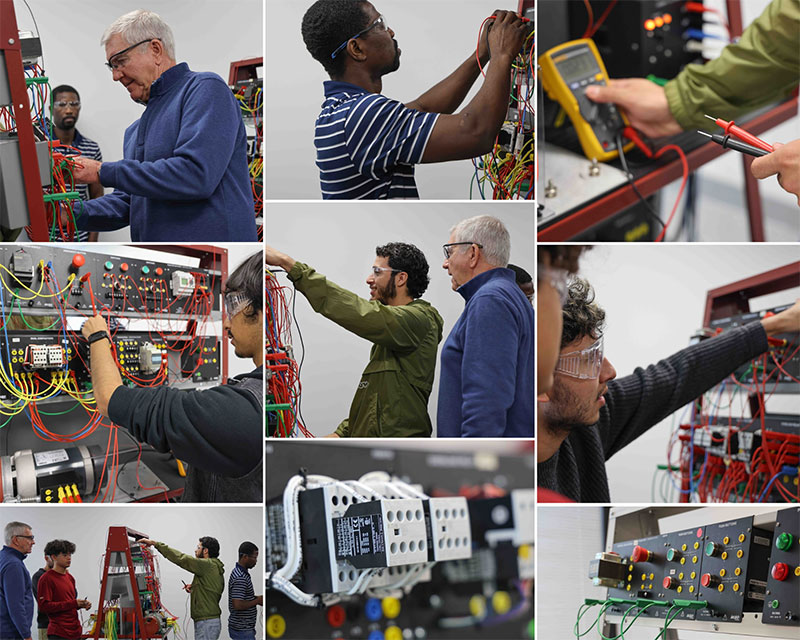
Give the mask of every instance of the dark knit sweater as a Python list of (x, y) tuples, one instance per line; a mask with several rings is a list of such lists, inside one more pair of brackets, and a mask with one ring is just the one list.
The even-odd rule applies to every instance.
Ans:
[(631, 375), (610, 381), (605, 396), (606, 404), (601, 407), (599, 421), (592, 426), (575, 428), (552, 457), (538, 465), (538, 486), (553, 490), (575, 501), (608, 503), (610, 498), (605, 461), (669, 415), (699, 396), (733, 372), (736, 368), (768, 349), (765, 331), (760, 322), (755, 322), (688, 347), (645, 369), (637, 368)]

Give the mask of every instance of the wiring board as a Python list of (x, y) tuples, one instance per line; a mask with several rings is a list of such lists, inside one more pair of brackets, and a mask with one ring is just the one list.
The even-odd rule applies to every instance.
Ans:
[[(169, 262), (169, 246), (162, 247), (166, 259), (124, 256), (56, 246), (0, 246), (0, 410), (3, 430), (0, 442), (0, 494), (4, 501), (76, 502), (86, 500), (138, 499), (159, 493), (167, 498), (167, 486), (142, 462), (142, 454), (154, 452), (147, 444), (144, 448), (123, 431), (135, 448), (121, 449), (117, 427), (97, 411), (93, 395), (89, 347), (80, 330), (85, 319), (99, 313), (108, 323), (112, 355), (124, 386), (135, 388), (169, 387), (183, 389), (199, 389), (220, 384), (227, 375), (227, 360), (221, 334), (221, 288), (228, 264), (223, 252), (210, 247), (172, 247), (175, 252), (200, 258), (196, 268)], [(165, 471), (163, 455), (147, 458), (170, 478), (169, 489), (181, 490), (177, 471)], [(119, 475), (128, 465), (133, 474)], [(70, 465), (73, 459), (82, 461), (82, 465)]]
[[(534, 492), (532, 454), (523, 452), (520, 456), (395, 450), (389, 447), (365, 448), (323, 444), (271, 441), (267, 443), (267, 513), (266, 517), (267, 637), (396, 640), (407, 638), (532, 638)], [(302, 557), (295, 572), (287, 567), (298, 560), (295, 533), (302, 542)], [(298, 523), (287, 528), (287, 514)], [(308, 472), (297, 476), (300, 465)]]

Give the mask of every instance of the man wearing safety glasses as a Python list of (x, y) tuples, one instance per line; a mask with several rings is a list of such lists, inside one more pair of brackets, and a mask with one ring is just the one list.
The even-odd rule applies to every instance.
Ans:
[(404, 243), (389, 243), (376, 248), (376, 257), (366, 280), (370, 290), (370, 299), (366, 300), (332, 282), (312, 268), (271, 247), (266, 247), (266, 264), (283, 268), (299, 292), (307, 298), (313, 309), (345, 329), (373, 343), (369, 361), (362, 374), (348, 416), (329, 437), (429, 437), (433, 430), (427, 407), (428, 399), (432, 390), (438, 345), (442, 338), (443, 321), (437, 310), (421, 297), (429, 284), (428, 265), (424, 255), (416, 246)]
[(113, 193), (82, 204), (76, 208), (76, 224), (79, 229), (91, 231), (110, 231), (129, 226), (132, 241), (256, 241), (257, 237), (250, 179), (246, 156), (247, 138), (239, 107), (225, 81), (214, 73), (191, 71), (186, 63), (176, 63), (173, 31), (156, 13), (138, 9), (117, 19), (104, 33), (102, 40), (112, 78), (124, 86), (133, 101), (147, 106), (142, 117), (126, 129), (123, 148), (124, 160), (103, 163), (84, 157), (73, 174), (77, 182), (113, 187)]
[(172, 451), (177, 459), (188, 462), (190, 467), (182, 498), (183, 502), (262, 502), (263, 400), (263, 353), (264, 335), (263, 312), (263, 259), (260, 252), (250, 257), (231, 273), (224, 287), (225, 318), (223, 325), (238, 358), (252, 358), (255, 367), (254, 371), (228, 379), (227, 384), (199, 391), (177, 389), (166, 386), (148, 388), (124, 386), (111, 349), (107, 321), (100, 315), (87, 319), (81, 332), (90, 344), (90, 372), (98, 411), (141, 441), (146, 442), (161, 452)]
[[(399, 69), (401, 51), (386, 18), (369, 2), (362, 0), (318, 0), (307, 10), (302, 23), (303, 39), (311, 55), (322, 64), (331, 79), (324, 83), (325, 101), (316, 123), (315, 144), (323, 199), (407, 199), (419, 197), (414, 177), (414, 165), (473, 158), (490, 152), (506, 115), (512, 64), (529, 32), (529, 25), (513, 12), (499, 11), (483, 32), (478, 51), (473, 53), (453, 73), (415, 100), (403, 103), (381, 95), (383, 76)], [(454, 114), (480, 74), (476, 53), (482, 67), (487, 67), (485, 80), (475, 96), (461, 112)]]
[(699, 396), (729, 375), (739, 366), (768, 350), (767, 336), (800, 330), (800, 301), (785, 311), (690, 346), (646, 368), (637, 368), (633, 374), (616, 380), (616, 370), (604, 355), (602, 334), (606, 312), (594, 302), (594, 292), (586, 280), (576, 279), (569, 284), (563, 311), (563, 327), (560, 356), (556, 365), (553, 387), (539, 396), (539, 418), (537, 434), (538, 485), (580, 502), (611, 502), (605, 461), (669, 415)]

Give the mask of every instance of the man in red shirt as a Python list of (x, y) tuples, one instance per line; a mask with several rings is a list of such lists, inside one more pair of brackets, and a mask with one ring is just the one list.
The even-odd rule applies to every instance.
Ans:
[(53, 558), (53, 567), (40, 578), (38, 586), (38, 609), (49, 616), (49, 624), (47, 630), (48, 640), (80, 640), (83, 633), (77, 610), (82, 608), (87, 610), (91, 608), (91, 602), (85, 599), (78, 599), (75, 581), (68, 569), (71, 564), (71, 555), (75, 552), (76, 544), (66, 540), (54, 540), (46, 544), (44, 554)]

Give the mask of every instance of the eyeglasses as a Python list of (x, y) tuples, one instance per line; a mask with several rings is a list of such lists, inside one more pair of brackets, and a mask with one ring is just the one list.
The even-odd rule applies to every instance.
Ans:
[(585, 349), (564, 354), (559, 357), (555, 371), (569, 376), (581, 379), (593, 379), (599, 377), (604, 357), (604, 341), (602, 335), (598, 340)]
[(232, 318), (243, 310), (252, 303), (252, 300), (244, 294), (240, 292), (232, 292), (224, 294), (224, 302), (227, 314), (229, 318)]
[(126, 48), (112, 55), (105, 64), (112, 72), (122, 68), (130, 61), (126, 58), (123, 60), (111, 61), (120, 56), (145, 43), (151, 42), (152, 40), (158, 38), (148, 38)]
[(60, 108), (64, 108), (68, 106), (75, 108), (81, 108), (81, 101), (57, 101), (52, 104), (56, 107)]
[(445, 259), (449, 259), (451, 255), (450, 247), (461, 245), (475, 245), (480, 248), (483, 248), (483, 245), (478, 243), (465, 241), (463, 242), (459, 242), (444, 244), (443, 248)]
[(374, 276), (380, 276), (383, 271), (389, 271), (395, 273), (399, 273), (403, 270), (394, 269), (386, 267), (378, 267), (374, 266), (371, 268)]
[(35, 539), (33, 535), (23, 535), (19, 534), (15, 536), (12, 537), (16, 537), (25, 538), (30, 540), (34, 540)]
[(366, 28), (350, 38), (349, 38), (333, 51), (331, 55), (331, 59), (334, 59), (347, 45), (349, 41), (357, 38), (365, 34), (375, 28), (382, 32), (388, 31), (389, 27), (384, 16), (380, 14), (377, 19)]
[(568, 280), (569, 274), (567, 270), (538, 263), (537, 268), (537, 281), (547, 283), (556, 290), (559, 296), (560, 304), (563, 307), (567, 300), (568, 296)]

